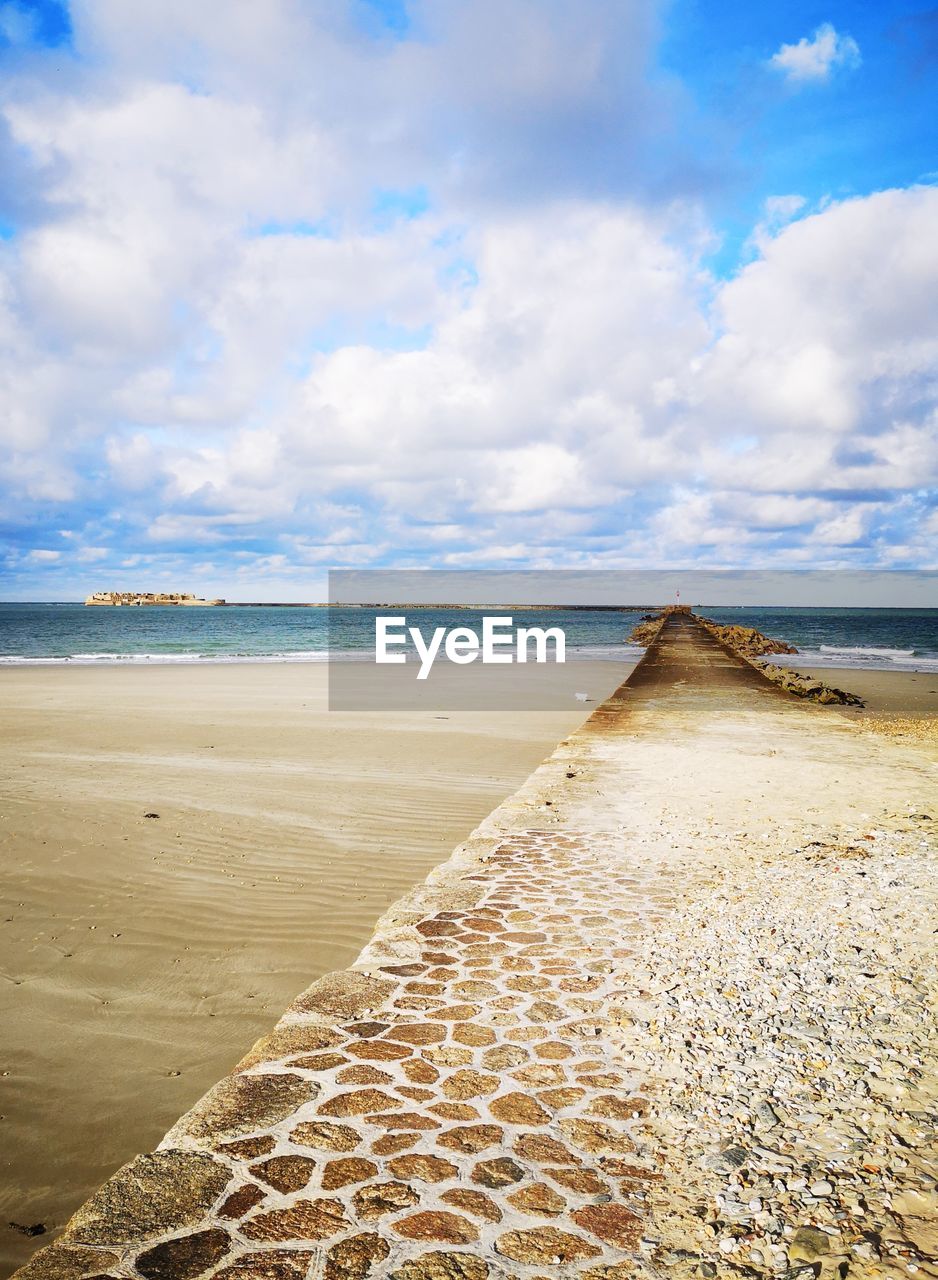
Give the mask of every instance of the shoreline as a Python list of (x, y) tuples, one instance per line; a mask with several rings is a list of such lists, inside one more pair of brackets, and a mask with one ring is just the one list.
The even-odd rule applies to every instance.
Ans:
[(860, 668), (836, 669), (830, 667), (798, 666), (794, 660), (791, 667), (808, 676), (835, 683), (864, 699), (866, 705), (862, 708), (839, 707), (839, 711), (851, 719), (857, 720), (886, 718), (896, 715), (913, 715), (923, 718), (938, 717), (938, 672), (920, 672), (885, 670), (878, 668)]
[[(212, 655), (190, 653), (168, 654), (141, 653), (137, 654), (76, 654), (65, 656), (47, 656), (22, 657), (15, 655), (0, 655), (0, 670), (25, 670), (48, 667), (66, 667), (70, 668), (93, 667), (104, 669), (124, 667), (197, 666), (280, 664), (291, 666), (301, 664), (319, 665), (330, 662), (373, 662), (372, 649), (332, 650), (323, 649), (289, 652), (246, 654)], [(598, 644), (593, 646), (569, 647), (567, 662), (573, 664), (589, 663), (597, 661), (624, 664), (635, 663), (642, 652), (638, 646), (627, 645), (615, 646)], [(407, 660), (415, 664), (418, 660), (412, 656)]]
[[(372, 662), (372, 650), (322, 650), (246, 654), (156, 653), (123, 654), (97, 653), (43, 656), (0, 655), (0, 672), (52, 668), (82, 668), (109, 669), (169, 666), (188, 667), (278, 665), (319, 665), (331, 662)], [(938, 687), (938, 669), (927, 666), (916, 666), (914, 660), (906, 664), (857, 665), (853, 663), (841, 665), (828, 661), (816, 663), (817, 655), (810, 652), (783, 656), (787, 660), (755, 665), (787, 666), (804, 674), (828, 681), (835, 677), (842, 682), (842, 673), (847, 673), (848, 681), (864, 682), (869, 674), (900, 678), (919, 676)], [(622, 645), (567, 646), (567, 663), (571, 665), (598, 662), (634, 665), (643, 651), (641, 646), (626, 643)], [(933, 662), (937, 660), (923, 657), (922, 662)], [(849, 691), (862, 694), (860, 688)], [(418, 661), (411, 655), (409, 663)]]

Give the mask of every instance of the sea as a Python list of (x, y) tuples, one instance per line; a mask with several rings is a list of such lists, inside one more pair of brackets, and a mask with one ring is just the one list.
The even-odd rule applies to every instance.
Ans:
[[(78, 603), (0, 603), (0, 666), (66, 665), (89, 666), (218, 663), (285, 663), (366, 660), (373, 651), (375, 614), (406, 615), (426, 633), (439, 626), (480, 628), (483, 610), (427, 608), (414, 609), (322, 608), (274, 606), (176, 607), (86, 607)], [(751, 607), (733, 608), (699, 605), (696, 612), (720, 622), (745, 625), (796, 646), (798, 654), (777, 659), (787, 665), (938, 673), (938, 609)], [(647, 610), (541, 609), (516, 613), (515, 626), (562, 627), (566, 637), (567, 660), (634, 661), (643, 651), (627, 641), (628, 634)]]

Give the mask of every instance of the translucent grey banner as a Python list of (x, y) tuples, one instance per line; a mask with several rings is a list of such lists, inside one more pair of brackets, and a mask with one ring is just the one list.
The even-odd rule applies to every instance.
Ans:
[(342, 570), (329, 574), (329, 703), (332, 710), (558, 710), (601, 701), (630, 674), (644, 650), (629, 637), (637, 624), (664, 606), (678, 603), (716, 621), (750, 626), (795, 646), (805, 666), (877, 665), (896, 670), (938, 670), (938, 573), (859, 571), (558, 571)]

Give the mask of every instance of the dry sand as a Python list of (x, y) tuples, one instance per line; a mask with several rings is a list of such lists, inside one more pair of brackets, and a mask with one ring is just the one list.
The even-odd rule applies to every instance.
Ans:
[(878, 737), (889, 738), (903, 745), (913, 746), (933, 759), (938, 759), (938, 672), (924, 673), (813, 668), (798, 666), (797, 670), (833, 685), (850, 691), (864, 699), (865, 706), (861, 708), (838, 708), (839, 713), (852, 720), (860, 731)]
[(0, 1275), (6, 1275), (43, 1243), (7, 1225), (57, 1227), (119, 1164), (148, 1147), (277, 1019), (285, 1005), (317, 975), (350, 965), (384, 909), (449, 853), (592, 709), (573, 698), (578, 689), (601, 701), (631, 669), (608, 661), (555, 667), (558, 710), (536, 712), (327, 713), (325, 667), (298, 665), (194, 667), (8, 669), (0, 673), (0, 847), (2, 854), (0, 929), (0, 1124)]

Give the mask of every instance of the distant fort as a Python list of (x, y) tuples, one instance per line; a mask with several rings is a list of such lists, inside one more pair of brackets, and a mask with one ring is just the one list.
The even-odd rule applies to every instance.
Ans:
[(203, 599), (187, 593), (148, 593), (126, 592), (95, 592), (84, 600), (85, 606), (221, 606), (225, 604), (224, 599)]

